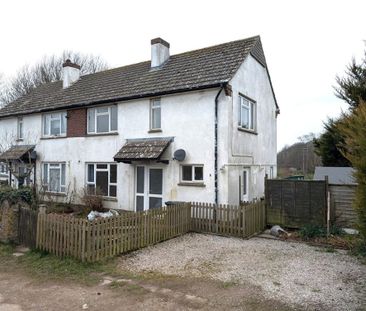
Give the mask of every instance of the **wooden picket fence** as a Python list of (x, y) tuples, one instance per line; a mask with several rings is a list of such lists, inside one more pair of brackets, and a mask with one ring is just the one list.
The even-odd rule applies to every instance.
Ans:
[(84, 261), (93, 262), (158, 243), (186, 233), (192, 231), (239, 237), (248, 237), (263, 230), (265, 226), (265, 211), (263, 202), (256, 202), (245, 206), (217, 205), (201, 203), (188, 203), (133, 213), (123, 213), (122, 215), (108, 218), (100, 218), (93, 221), (57, 214), (39, 214), (37, 226), (37, 248), (60, 257), (70, 256)]
[(217, 205), (206, 203), (192, 203), (191, 230), (195, 232), (212, 233), (219, 235), (232, 236), (246, 238), (262, 231), (266, 227), (265, 208), (264, 201), (255, 201), (257, 202), (248, 203), (240, 206), (219, 204), (221, 205)]
[(92, 262), (145, 247), (174, 237), (185, 233), (190, 230), (190, 204), (183, 204), (174, 206), (133, 213), (123, 213), (122, 215), (108, 218), (100, 218), (92, 221), (56, 214), (39, 214), (37, 233), (37, 248), (51, 253), (61, 257), (70, 256), (84, 261), (88, 261)]

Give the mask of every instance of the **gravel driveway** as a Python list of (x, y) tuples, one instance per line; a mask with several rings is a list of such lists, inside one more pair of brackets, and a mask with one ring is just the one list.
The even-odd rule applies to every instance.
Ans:
[(327, 252), (321, 248), (312, 247), (305, 244), (285, 242), (260, 238), (254, 238), (246, 240), (199, 234), (188, 234), (157, 245), (134, 252), (127, 256), (121, 257), (121, 268), (135, 272), (153, 271), (165, 274), (194, 277), (206, 277), (226, 282), (242, 284), (252, 284), (262, 288), (262, 293), (269, 298), (280, 300), (290, 304), (299, 305), (308, 310), (366, 310), (366, 266), (360, 263), (357, 259), (347, 255), (345, 251)]

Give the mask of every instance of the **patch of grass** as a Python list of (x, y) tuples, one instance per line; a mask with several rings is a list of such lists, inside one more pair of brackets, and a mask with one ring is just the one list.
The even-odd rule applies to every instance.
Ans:
[[(327, 228), (322, 226), (312, 224), (308, 224), (300, 229), (299, 232), (300, 237), (304, 240), (310, 240), (316, 238), (326, 237), (327, 235)], [(330, 235), (335, 236), (341, 236), (345, 234), (345, 232), (340, 228), (336, 226), (331, 226), (329, 231)]]
[(330, 253), (335, 253), (336, 251), (334, 247), (332, 246), (329, 246), (325, 247), (325, 252)]
[(47, 279), (55, 279), (65, 281), (74, 281), (89, 285), (95, 284), (100, 281), (102, 274), (113, 274), (116, 270), (116, 261), (112, 260), (95, 263), (83, 263), (77, 260), (70, 258), (64, 258), (62, 259), (44, 252), (36, 251), (30, 251), (24, 254), (23, 256), (16, 258), (12, 256), (14, 249), (13, 245), (0, 244), (0, 268), (7, 269), (10, 267), (20, 269), (35, 278), (42, 280)]

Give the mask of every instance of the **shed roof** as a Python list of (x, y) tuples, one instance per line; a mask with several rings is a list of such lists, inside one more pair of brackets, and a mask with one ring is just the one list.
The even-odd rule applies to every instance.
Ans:
[(66, 89), (62, 88), (62, 81), (48, 83), (36, 88), (30, 93), (9, 104), (0, 110), (0, 117), (49, 111), (131, 99), (169, 94), (192, 90), (216, 87), (229, 82), (249, 53), (266, 68), (266, 62), (259, 35), (242, 40), (235, 41), (171, 56), (163, 66), (157, 69), (151, 69), (151, 62), (147, 61), (83, 76), (75, 83)]
[(330, 184), (355, 184), (356, 182), (353, 176), (354, 170), (352, 167), (315, 167), (315, 171), (313, 179), (316, 180), (324, 180), (326, 175), (327, 177), (328, 175), (328, 180)]
[(114, 157), (114, 160), (118, 162), (126, 162), (146, 160), (159, 160), (164, 152), (168, 147), (171, 142), (173, 141), (173, 137), (160, 137), (158, 138), (152, 138), (138, 139), (128, 140)]

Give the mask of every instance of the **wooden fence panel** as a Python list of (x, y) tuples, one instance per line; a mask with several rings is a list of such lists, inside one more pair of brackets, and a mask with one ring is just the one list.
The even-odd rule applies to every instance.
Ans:
[(331, 196), (331, 210), (332, 222), (339, 226), (344, 227), (348, 227), (355, 228), (357, 221), (357, 214), (353, 207), (353, 202), (355, 198), (356, 185), (329, 185), (329, 189)]
[(266, 215), (268, 224), (277, 224), (287, 227), (298, 228), (310, 223), (321, 225), (326, 225), (327, 195), (327, 181), (299, 180), (286, 180), (274, 179), (265, 181), (265, 187)]
[(31, 248), (35, 248), (36, 246), (37, 233), (38, 221), (38, 212), (36, 211), (24, 208), (20, 208), (19, 210), (19, 214), (18, 233), (19, 243)]

